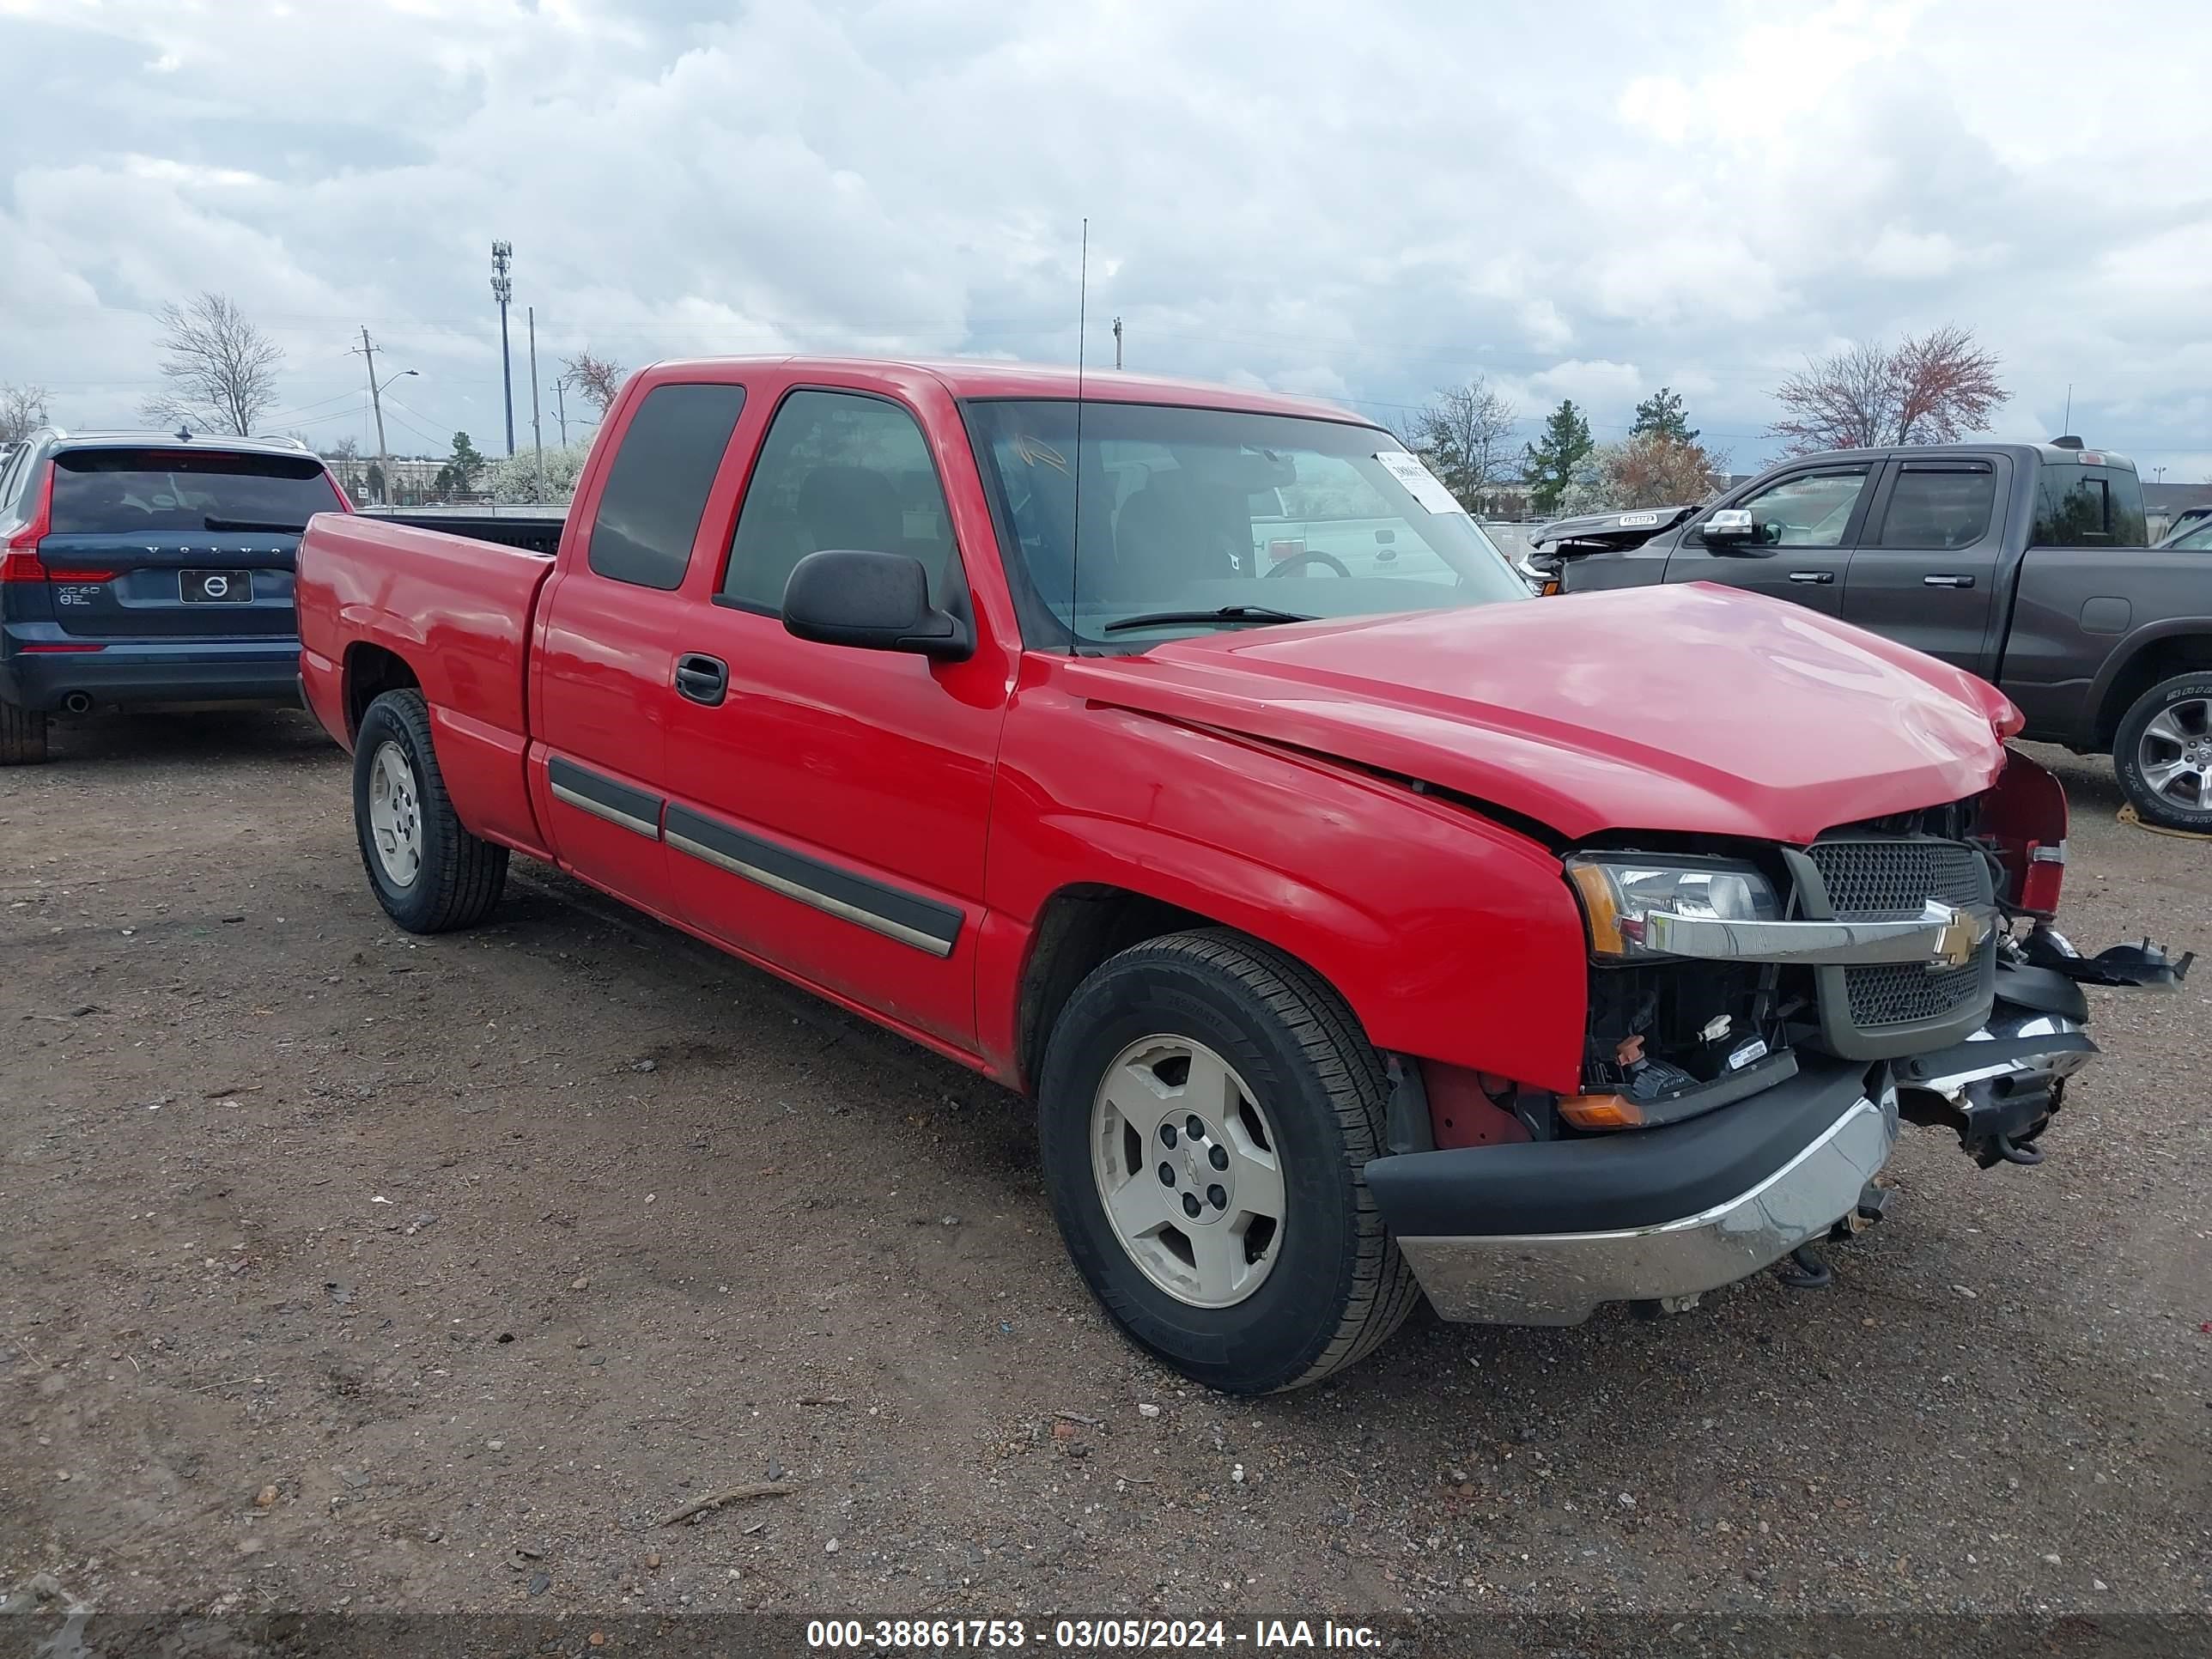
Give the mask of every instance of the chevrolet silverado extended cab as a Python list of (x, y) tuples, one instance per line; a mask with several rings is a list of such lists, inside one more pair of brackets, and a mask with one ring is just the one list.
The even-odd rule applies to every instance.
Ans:
[(1422, 1291), (1449, 1318), (1571, 1324), (1609, 1301), (1677, 1310), (1750, 1274), (1881, 1212), (1880, 1172), (1904, 1119), (1948, 1125), (1982, 1164), (2033, 1164), (2069, 1074), (2094, 1053), (2079, 978), (2155, 981), (2177, 971), (2145, 947), (2084, 960), (2047, 927), (2063, 871), (2065, 799), (2051, 776), (2004, 746), (2020, 716), (1981, 680), (1827, 617), (1709, 586), (1539, 604), (1435, 479), (1387, 432), (1322, 405), (1254, 392), (1015, 367), (781, 360), (662, 363), (632, 378), (606, 421), (552, 556), (363, 516), (315, 519), (300, 553), (303, 696), (354, 758), (353, 808), (367, 878), (394, 921), (423, 933), (470, 925), (496, 902), (510, 852), (540, 860), (1032, 1097), (1049, 1194), (1067, 1247), (1102, 1304), (1136, 1340), (1194, 1379), (1237, 1392), (1295, 1387), (1358, 1358), (1395, 1328)]
[(1566, 520), (1536, 532), (1534, 564), (1555, 569), (1568, 593), (1648, 584), (1708, 581), (1768, 593), (1866, 628), (1978, 674), (2002, 687), (2026, 717), (2025, 736), (2113, 757), (2120, 782), (2141, 817), (2167, 828), (2212, 832), (2212, 556), (2188, 544), (2147, 547), (2142, 488), (2132, 461), (2068, 437), (2046, 445), (1975, 443), (1830, 453), (1792, 459), (1705, 505)]

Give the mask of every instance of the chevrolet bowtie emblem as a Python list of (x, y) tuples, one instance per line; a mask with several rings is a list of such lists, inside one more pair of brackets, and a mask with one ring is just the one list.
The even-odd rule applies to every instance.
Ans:
[(1926, 905), (1927, 919), (1942, 924), (1932, 946), (1928, 968), (1932, 972), (1966, 967), (1987, 935), (1989, 925), (1985, 920), (1931, 899)]

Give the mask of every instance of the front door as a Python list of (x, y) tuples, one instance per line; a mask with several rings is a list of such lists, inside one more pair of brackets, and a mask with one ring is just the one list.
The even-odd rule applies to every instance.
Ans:
[(975, 1046), (974, 964), (993, 772), (1008, 665), (988, 648), (964, 663), (801, 641), (780, 620), (784, 586), (799, 559), (819, 549), (908, 552), (927, 564), (933, 603), (965, 604), (964, 569), (939, 472), (913, 411), (891, 398), (845, 388), (804, 386), (787, 391), (775, 410), (747, 484), (724, 569), (712, 592), (696, 592), (678, 641), (678, 671), (691, 664), (695, 681), (672, 706), (666, 841), (678, 909), (738, 951), (963, 1050)]
[(1895, 461), (1850, 560), (1843, 614), (1845, 619), (1976, 673), (1989, 672), (1996, 664), (1990, 634), (2010, 480), (2010, 459), (1995, 457)]
[(1727, 503), (1750, 510), (1759, 533), (1753, 543), (1706, 544), (1694, 522), (1667, 562), (1666, 582), (1711, 581), (1785, 599), (1832, 615), (1840, 614), (1849, 553), (1864, 515), (1874, 465), (1865, 462), (1811, 466), (1781, 477), (1751, 496)]

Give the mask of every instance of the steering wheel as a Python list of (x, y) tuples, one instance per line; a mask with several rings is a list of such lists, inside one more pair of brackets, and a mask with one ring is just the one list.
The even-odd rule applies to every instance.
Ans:
[(1291, 570), (1308, 563), (1320, 563), (1332, 569), (1338, 576), (1348, 579), (1352, 573), (1338, 558), (1328, 553), (1316, 550), (1306, 550), (1291, 556), (1272, 566), (1265, 574), (1269, 578), (1280, 577)]

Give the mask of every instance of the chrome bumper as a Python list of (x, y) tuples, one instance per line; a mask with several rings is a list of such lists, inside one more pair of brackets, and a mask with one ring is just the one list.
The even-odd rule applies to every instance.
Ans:
[(1650, 1301), (1682, 1307), (1699, 1295), (1758, 1273), (1854, 1212), (1866, 1185), (1887, 1162), (1899, 1130), (1895, 1090), (1885, 1087), (1881, 1099), (1863, 1096), (1790, 1161), (1746, 1192), (1693, 1216), (1621, 1231), (1546, 1235), (1400, 1237), (1399, 1247), (1441, 1316), (1457, 1321), (1532, 1325), (1577, 1325), (1607, 1302)]

